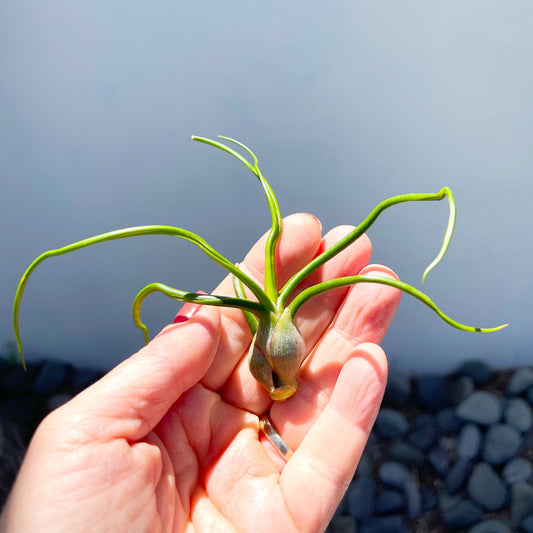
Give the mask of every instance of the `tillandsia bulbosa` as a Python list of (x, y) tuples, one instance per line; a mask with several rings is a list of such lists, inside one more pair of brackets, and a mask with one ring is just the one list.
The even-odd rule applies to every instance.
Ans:
[[(281, 289), (277, 290), (275, 263), (276, 248), (282, 231), (282, 219), (278, 202), (272, 188), (260, 171), (257, 158), (249, 148), (236, 140), (226, 137), (219, 137), (240, 148), (251, 157), (251, 161), (226, 144), (206, 138), (193, 136), (193, 140), (202, 142), (227, 152), (243, 163), (259, 180), (266, 195), (272, 220), (272, 225), (267, 237), (265, 248), (264, 283), (262, 287), (199, 236), (183, 228), (161, 225), (150, 225), (126, 228), (94, 236), (42, 254), (33, 261), (24, 274), (16, 291), (13, 316), (15, 333), (22, 362), (25, 367), (19, 328), (19, 311), (22, 296), (29, 278), (38, 265), (47, 258), (64, 254), (98, 243), (118, 239), (143, 235), (167, 235), (185, 239), (195, 244), (233, 276), (235, 297), (201, 294), (176, 289), (161, 283), (153, 283), (146, 286), (136, 295), (133, 305), (133, 322), (143, 331), (145, 343), (149, 340), (148, 330), (141, 320), (140, 312), (144, 299), (153, 292), (159, 292), (182, 302), (189, 302), (197, 304), (240, 308), (244, 313), (253, 337), (249, 352), (249, 368), (256, 380), (264, 386), (273, 400), (285, 400), (294, 394), (297, 388), (296, 375), (306, 355), (305, 342), (294, 322), (294, 317), (303, 304), (314, 297), (334, 289), (362, 283), (376, 283), (394, 287), (415, 297), (437, 313), (445, 322), (461, 330), (475, 332), (487, 332), (499, 330), (508, 324), (490, 328), (473, 327), (461, 324), (444, 314), (429, 297), (417, 289), (399, 280), (373, 275), (355, 275), (328, 280), (308, 287), (291, 299), (297, 287), (305, 278), (355, 241), (368, 230), (385, 209), (400, 203), (422, 201), (437, 201), (447, 198), (449, 203), (449, 218), (442, 246), (437, 256), (425, 270), (422, 277), (422, 283), (428, 274), (440, 261), (447, 251), (455, 225), (455, 204), (451, 190), (445, 187), (435, 194), (405, 194), (392, 197), (378, 204), (363, 221), (343, 238), (316, 257), (297, 273), (293, 275)], [(252, 300), (246, 296), (245, 287), (253, 296)]]

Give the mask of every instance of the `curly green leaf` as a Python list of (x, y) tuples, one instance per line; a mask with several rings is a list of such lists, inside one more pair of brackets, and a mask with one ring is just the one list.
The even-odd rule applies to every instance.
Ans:
[(442, 259), (445, 255), (452, 237), (455, 225), (456, 215), (456, 207), (452, 192), (448, 187), (442, 188), (448, 198), (449, 204), (449, 215), (447, 227), (441, 248), (438, 254), (425, 270), (422, 277), (422, 283), (424, 283), (428, 274)]
[(21, 300), (27, 283), (37, 266), (50, 257), (62, 255), (99, 243), (119, 239), (145, 235), (167, 235), (182, 238), (195, 244), (210, 257), (244, 283), (252, 292), (263, 306), (271, 311), (275, 309), (273, 304), (264, 291), (258, 284), (212, 247), (203, 239), (190, 231), (171, 226), (157, 225), (149, 225), (122, 229), (94, 236), (54, 250), (50, 250), (42, 254), (33, 261), (23, 275), (16, 290), (13, 312), (13, 319), (15, 335), (22, 362), (25, 366), (19, 327), (19, 313)]
[(312, 272), (324, 264), (347, 247), (354, 242), (370, 228), (382, 212), (388, 208), (401, 203), (423, 201), (438, 201), (448, 196), (450, 207), (450, 217), (444, 241), (440, 251), (436, 258), (426, 270), (425, 275), (442, 259), (448, 247), (453, 231), (455, 219), (455, 206), (452, 193), (448, 187), (444, 187), (440, 192), (432, 194), (428, 193), (414, 193), (395, 196), (385, 200), (378, 204), (362, 222), (353, 230), (335, 244), (326, 250), (293, 276), (285, 285), (280, 292), (278, 303), (278, 309), (285, 307), (287, 301), (298, 285), (304, 279)]
[(254, 161), (253, 165), (249, 162), (236, 151), (224, 144), (210, 139), (196, 136), (192, 136), (192, 139), (218, 148), (230, 154), (235, 157), (249, 168), (258, 178), (265, 192), (271, 215), (271, 228), (268, 235), (265, 250), (265, 271), (264, 275), (265, 289), (267, 294), (272, 301), (276, 300), (278, 295), (276, 282), (275, 261), (275, 254), (277, 243), (281, 234), (282, 226), (282, 217), (278, 201), (270, 185), (260, 171), (257, 158), (253, 152), (245, 145), (234, 139), (224, 136), (218, 137), (230, 141), (243, 149), (250, 154)]
[(369, 275), (358, 275), (354, 276), (343, 277), (323, 282), (304, 290), (287, 306), (293, 317), (304, 303), (310, 299), (330, 290), (342, 287), (351, 286), (360, 283), (376, 283), (390, 286), (398, 289), (418, 299), (435, 312), (442, 319), (450, 325), (460, 330), (472, 332), (491, 332), (499, 330), (507, 326), (508, 324), (487, 328), (474, 327), (462, 324), (454, 320), (444, 313), (438, 307), (428, 296), (417, 289), (406, 283), (392, 278)]
[(259, 303), (240, 298), (212, 295), (200, 294), (176, 289), (162, 283), (151, 283), (139, 291), (134, 300), (132, 311), (134, 323), (143, 332), (145, 343), (149, 343), (149, 338), (148, 329), (141, 319), (141, 309), (144, 299), (149, 295), (155, 292), (161, 293), (176, 300), (183, 302), (206, 305), (239, 308), (245, 310), (258, 316), (263, 316), (268, 313), (264, 306)]

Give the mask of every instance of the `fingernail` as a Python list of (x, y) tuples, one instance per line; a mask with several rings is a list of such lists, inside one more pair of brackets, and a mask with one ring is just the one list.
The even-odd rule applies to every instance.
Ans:
[[(201, 306), (200, 304), (189, 303), (185, 303), (178, 312), (173, 321), (173, 323), (182, 323), (187, 321), (195, 315), (199, 310)], [(208, 294), (204, 291), (196, 291), (196, 294)]]

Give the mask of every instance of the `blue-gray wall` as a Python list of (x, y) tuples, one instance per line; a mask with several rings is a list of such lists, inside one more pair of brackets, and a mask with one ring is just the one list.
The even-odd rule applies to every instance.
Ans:
[[(454, 191), (459, 212), (455, 237), (446, 260), (431, 274), (424, 288), (455, 319), (476, 325), (512, 324), (507, 330), (486, 336), (453, 331), (419, 303), (406, 295), (384, 344), (393, 367), (413, 371), (449, 369), (472, 356), (501, 367), (533, 362), (531, 258), (533, 151), (533, 2), (525, 1), (442, 1), (226, 2), (93, 0), (89, 2), (2, 0), (0, 8), (0, 345), (12, 340), (11, 303), (18, 278), (38, 253), (97, 233), (132, 225), (161, 223), (191, 228), (236, 262), (268, 226), (269, 214), (257, 181), (238, 162), (213, 149), (189, 141), (190, 135), (230, 135), (252, 146), (279, 197), (284, 214), (305, 210), (318, 216), (326, 229), (345, 223), (357, 224), (380, 199), (406, 192), (433, 192), (448, 184)], [(99, 245), (43, 264), (30, 283), (22, 305), (21, 326), (29, 357), (50, 356), (108, 368), (139, 348), (142, 339), (130, 319), (130, 303), (138, 289), (154, 280), (190, 290), (211, 290), (224, 273), (190, 244), (160, 236)], [(375, 261), (389, 264), (404, 280), (419, 286), (420, 274), (439, 248), (447, 217), (446, 204), (401, 205), (387, 212), (371, 231)], [(173, 317), (177, 304), (153, 295), (145, 306), (144, 316), (154, 333)]]

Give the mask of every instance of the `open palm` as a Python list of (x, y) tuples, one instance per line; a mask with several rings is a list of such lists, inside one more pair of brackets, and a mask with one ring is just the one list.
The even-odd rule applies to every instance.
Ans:
[[(152, 342), (85, 391), (46, 418), (36, 432), (0, 522), (2, 531), (108, 531), (117, 532), (198, 531), (247, 531), (262, 532), (321, 531), (326, 527), (352, 476), (377, 413), (386, 381), (386, 359), (378, 345), (389, 325), (400, 299), (400, 291), (383, 285), (362, 284), (349, 289), (336, 289), (306, 303), (295, 319), (305, 339), (309, 354), (298, 375), (298, 392), (286, 402), (273, 403), (265, 390), (251, 377), (245, 360), (251, 336), (241, 310), (186, 305), (181, 316), (195, 312), (191, 318), (165, 328)], [(280, 284), (348, 231), (348, 227), (335, 228), (322, 239), (320, 224), (313, 216), (299, 214), (285, 219), (277, 257), (277, 270)], [(305, 280), (310, 283), (361, 272), (395, 276), (383, 266), (368, 266), (372, 249), (365, 235)], [(287, 463), (259, 430), (259, 419), (267, 413), (278, 432), (295, 452)], [(264, 262), (264, 238), (256, 244), (240, 267), (256, 280), (261, 282)], [(229, 277), (213, 292), (230, 295), (234, 292)]]

